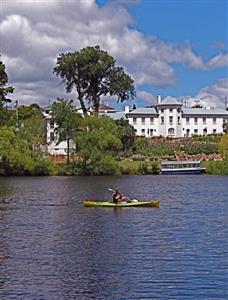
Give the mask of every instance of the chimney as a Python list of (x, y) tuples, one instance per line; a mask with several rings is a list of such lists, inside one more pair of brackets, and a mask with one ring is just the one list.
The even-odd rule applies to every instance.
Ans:
[(129, 105), (126, 105), (125, 108), (125, 114), (129, 113)]
[(161, 101), (161, 95), (157, 95), (157, 103), (158, 105)]

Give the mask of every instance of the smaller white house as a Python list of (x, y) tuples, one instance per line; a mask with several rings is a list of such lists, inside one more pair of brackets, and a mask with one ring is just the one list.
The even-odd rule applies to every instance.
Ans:
[[(66, 156), (67, 154), (67, 143), (66, 141), (62, 141), (62, 142), (58, 144), (57, 141), (57, 133), (56, 131), (57, 125), (52, 118), (51, 113), (51, 108), (50, 106), (43, 108), (43, 113), (45, 117), (46, 123), (46, 138), (47, 150), (50, 155), (57, 155)], [(74, 149), (74, 145), (72, 141), (70, 144), (70, 149)]]

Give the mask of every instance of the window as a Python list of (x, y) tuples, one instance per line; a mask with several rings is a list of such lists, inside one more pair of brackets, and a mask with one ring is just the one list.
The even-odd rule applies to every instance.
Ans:
[(135, 126), (137, 122), (137, 118), (135, 117), (133, 117), (133, 123)]
[(169, 123), (172, 124), (173, 124), (173, 117), (171, 115), (169, 118)]
[(189, 124), (190, 120), (188, 116), (186, 119), (186, 124)]
[(142, 125), (145, 125), (145, 118), (143, 116), (141, 120)]
[(173, 108), (170, 108), (169, 111), (172, 112), (173, 112)]
[(197, 125), (198, 123), (198, 118), (194, 118), (194, 124)]
[(206, 124), (206, 118), (203, 118), (203, 124)]
[(207, 133), (207, 128), (204, 128), (203, 131), (203, 135), (206, 135)]
[(215, 129), (213, 129), (213, 134), (216, 134), (217, 132), (217, 130)]
[(213, 118), (213, 124), (216, 124), (216, 118)]
[(52, 128), (53, 130), (54, 126), (54, 120), (50, 120), (50, 128)]
[(194, 129), (194, 134), (198, 134), (198, 129)]
[(179, 114), (181, 112), (181, 108), (178, 108), (177, 111)]
[(161, 112), (162, 113), (164, 113), (164, 109), (162, 107)]
[(145, 129), (141, 129), (141, 134), (144, 135), (145, 135)]
[(182, 123), (181, 122), (180, 116), (178, 116), (178, 124)]
[(189, 136), (190, 136), (190, 129), (187, 129), (186, 131), (186, 135)]
[(150, 136), (153, 136), (153, 129), (150, 129)]
[(175, 132), (174, 128), (169, 128), (168, 131), (169, 136), (170, 135), (174, 135), (175, 133)]
[(152, 116), (150, 119), (150, 124), (153, 125), (154, 123), (154, 118)]
[(161, 124), (164, 124), (164, 117), (161, 117)]

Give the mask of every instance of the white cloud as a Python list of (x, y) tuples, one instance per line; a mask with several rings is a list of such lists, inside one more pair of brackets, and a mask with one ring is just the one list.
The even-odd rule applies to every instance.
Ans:
[(204, 62), (202, 58), (193, 51), (189, 45), (176, 46), (160, 40), (153, 36), (148, 36), (130, 27), (133, 21), (131, 16), (123, 4), (127, 1), (113, 1), (110, 5), (98, 6), (95, 0), (78, 0), (74, 1), (50, 0), (10, 0), (2, 2), (2, 20), (0, 24), (0, 48), (3, 60), (6, 65), (11, 85), (15, 86), (15, 96), (23, 102), (35, 101), (39, 103), (64, 95), (64, 86), (57, 84), (61, 81), (51, 73), (59, 53), (78, 50), (89, 45), (100, 45), (102, 49), (106, 50), (117, 59), (118, 64), (123, 65), (128, 73), (134, 78), (136, 86), (140, 89), (140, 85), (149, 85), (159, 87), (163, 87), (176, 84), (176, 76), (173, 64), (185, 64), (191, 68), (203, 70), (210, 68), (222, 67), (227, 64), (227, 57), (221, 54), (217, 55), (208, 62)]
[(212, 58), (207, 64), (207, 65), (210, 69), (215, 68), (225, 67), (228, 66), (228, 54), (218, 54), (218, 55)]
[(187, 106), (191, 106), (198, 102), (204, 107), (211, 106), (211, 107), (224, 108), (225, 102), (226, 99), (228, 102), (228, 78), (222, 78), (218, 80), (213, 84), (209, 86), (204, 87), (197, 92), (195, 96), (183, 96), (179, 97), (179, 100), (181, 100), (184, 102), (186, 102)]
[(157, 102), (157, 96), (155, 96), (148, 92), (143, 90), (139, 90), (137, 93), (137, 98), (144, 101), (148, 103), (148, 105), (155, 105)]
[(202, 104), (207, 105), (218, 107), (224, 107), (225, 99), (227, 99), (228, 101), (228, 78), (224, 78), (219, 80), (214, 84), (210, 86), (206, 87), (205, 87), (199, 91), (197, 95), (196, 94), (196, 98), (198, 101), (199, 99)]

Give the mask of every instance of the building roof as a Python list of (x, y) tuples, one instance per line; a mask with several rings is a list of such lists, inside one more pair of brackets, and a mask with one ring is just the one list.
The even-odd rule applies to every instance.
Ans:
[(133, 110), (126, 114), (128, 115), (126, 116), (130, 115), (128, 116), (137, 115), (158, 115), (158, 113), (154, 107), (148, 107), (144, 108), (138, 108)]
[(165, 97), (167, 98), (162, 99), (160, 103), (157, 104), (157, 106), (164, 105), (181, 105), (183, 104), (179, 102), (176, 98), (169, 96)]
[(101, 103), (100, 102), (99, 108), (99, 112), (116, 112), (116, 110), (112, 107), (111, 107), (108, 105)]
[(216, 108), (209, 108), (211, 109), (203, 108), (188, 108), (182, 107), (183, 115), (215, 115), (219, 115), (224, 116), (224, 115), (228, 117), (228, 111), (224, 110), (226, 109)]
[(99, 115), (104, 115), (109, 117), (113, 119), (114, 120), (127, 119), (125, 113), (126, 112), (111, 112), (107, 113), (99, 113)]

